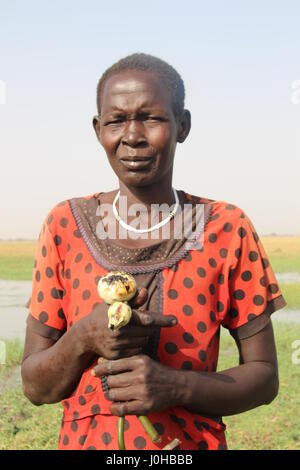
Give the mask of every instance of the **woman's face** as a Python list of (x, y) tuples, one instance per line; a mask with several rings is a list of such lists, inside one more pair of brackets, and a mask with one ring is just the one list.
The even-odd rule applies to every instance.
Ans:
[(118, 177), (126, 186), (146, 186), (157, 182), (162, 179), (172, 175), (173, 163), (177, 141), (183, 142), (187, 135), (189, 130), (181, 123), (182, 119), (176, 119), (173, 111), (171, 97), (169, 91), (158, 77), (151, 73), (131, 70), (122, 72), (109, 78), (105, 83), (101, 98), (101, 115), (98, 119), (94, 118), (94, 126), (99, 140), (105, 150), (111, 166)]

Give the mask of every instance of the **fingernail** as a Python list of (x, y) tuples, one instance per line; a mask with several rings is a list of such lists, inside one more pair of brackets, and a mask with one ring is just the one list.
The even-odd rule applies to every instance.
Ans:
[(174, 326), (175, 325), (177, 324), (177, 318), (175, 317), (174, 316), (171, 322)]

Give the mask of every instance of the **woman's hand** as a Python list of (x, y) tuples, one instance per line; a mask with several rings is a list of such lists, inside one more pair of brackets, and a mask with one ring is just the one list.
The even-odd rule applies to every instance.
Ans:
[[(143, 348), (147, 345), (149, 338), (154, 332), (155, 328), (166, 326), (174, 326), (177, 317), (161, 315), (157, 313), (146, 310), (141, 311), (137, 310), (132, 310), (132, 316), (129, 324), (117, 330), (111, 330), (108, 326), (108, 318), (107, 314), (108, 306), (103, 302), (96, 306), (90, 314), (79, 321), (77, 327), (79, 330), (79, 339), (81, 343), (83, 352), (91, 351), (98, 355), (108, 359), (117, 359), (132, 356), (143, 352)], [(132, 308), (138, 308), (146, 302), (148, 294), (146, 289), (143, 287), (129, 303)]]
[[(99, 357), (98, 365), (94, 367), (91, 373), (96, 377), (107, 376), (107, 383), (110, 389), (106, 394), (106, 398), (114, 402), (110, 407), (112, 415), (124, 416), (128, 414), (139, 415), (146, 415), (151, 412), (157, 411), (176, 406), (180, 406), (182, 400), (181, 396), (185, 387), (185, 376), (175, 369), (170, 368), (161, 364), (145, 355), (138, 355), (125, 359), (121, 359), (113, 361), (105, 361)], [(121, 401), (125, 403), (116, 403)]]

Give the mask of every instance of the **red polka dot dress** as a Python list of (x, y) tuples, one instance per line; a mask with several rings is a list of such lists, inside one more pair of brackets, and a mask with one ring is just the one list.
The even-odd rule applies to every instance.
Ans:
[[(191, 195), (182, 191), (187, 201), (203, 208), (203, 223), (199, 225), (192, 240), (182, 242), (171, 249), (168, 243), (157, 244), (157, 250), (137, 250), (136, 263), (129, 264), (130, 254), (126, 250), (119, 254), (117, 245), (98, 241), (89, 209), (100, 193), (64, 201), (53, 208), (44, 221), (39, 239), (33, 276), (32, 294), (29, 306), (29, 316), (34, 323), (36, 331), (57, 340), (79, 320), (90, 313), (96, 303), (101, 302), (97, 289), (98, 279), (109, 271), (117, 268), (132, 273), (136, 278), (138, 287), (144, 286), (150, 289), (149, 304), (163, 314), (171, 314), (177, 317), (178, 323), (175, 327), (162, 329), (152, 338), (150, 355), (161, 363), (179, 370), (215, 372), (217, 368), (221, 325), (227, 328), (233, 337), (242, 339), (257, 333), (270, 321), (270, 315), (286, 305), (261, 242), (251, 221), (241, 209), (224, 201), (215, 201)], [(105, 398), (100, 379), (91, 376), (91, 370), (98, 360), (95, 356), (95, 361), (83, 372), (80, 382), (71, 395), (62, 401), (64, 409), (58, 449), (88, 449), (117, 450), (117, 418), (110, 413), (110, 402)], [(147, 415), (162, 437), (162, 444), (154, 444), (147, 436), (138, 419), (130, 414), (125, 418), (125, 444), (127, 450), (146, 449), (160, 450), (176, 437), (181, 440), (180, 450), (214, 450), (227, 449), (224, 424), (221, 417), (204, 416), (182, 407), (174, 407)]]

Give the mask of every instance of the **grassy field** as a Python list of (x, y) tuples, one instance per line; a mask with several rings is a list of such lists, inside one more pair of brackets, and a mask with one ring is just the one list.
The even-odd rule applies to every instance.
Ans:
[[(280, 390), (276, 399), (269, 406), (263, 406), (245, 413), (229, 417), (223, 419), (227, 427), (226, 435), (229, 449), (250, 449), (265, 450), (276, 449), (280, 450), (295, 449), (300, 450), (299, 410), (300, 406), (300, 365), (293, 365), (291, 358), (293, 350), (291, 344), (296, 339), (300, 339), (300, 327), (292, 324), (281, 324), (274, 322), (274, 328), (279, 362), (280, 384)], [(0, 366), (0, 449), (57, 449), (62, 410), (61, 404), (49, 405), (35, 407), (24, 397), (19, 377), (23, 346), (19, 341), (7, 342), (7, 366)], [(224, 370), (238, 365), (238, 355), (235, 344), (227, 331), (222, 329), (220, 354), (218, 370)]]
[(0, 242), (0, 279), (13, 280), (31, 280), (36, 247), (36, 242), (32, 241), (19, 241), (15, 242)]

